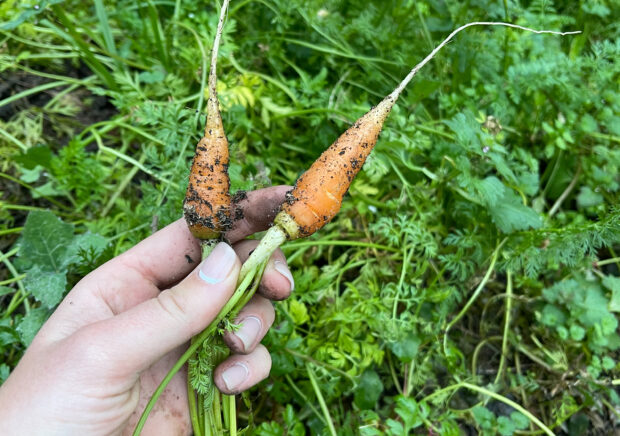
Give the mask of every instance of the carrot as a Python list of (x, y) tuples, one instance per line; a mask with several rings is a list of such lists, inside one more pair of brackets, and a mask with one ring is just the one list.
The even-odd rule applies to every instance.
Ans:
[(406, 86), (420, 69), (433, 58), (436, 53), (449, 42), (452, 37), (465, 28), (476, 25), (498, 25), (512, 27), (539, 33), (571, 34), (580, 32), (567, 32), (539, 31), (507, 23), (485, 22), (474, 22), (465, 25), (455, 30), (421, 62), (415, 66), (400, 84), (381, 102), (360, 118), (335, 141), (312, 165), (297, 181), (275, 219), (274, 223), (285, 231), (288, 240), (309, 236), (329, 222), (339, 210), (343, 199), (354, 177), (359, 171), (376, 143), (384, 122), (396, 101)]
[(396, 101), (406, 86), (421, 68), (433, 58), (437, 52), (451, 40), (457, 33), (470, 26), (480, 25), (512, 27), (537, 33), (550, 33), (562, 35), (572, 34), (580, 32), (568, 32), (540, 31), (508, 23), (492, 22), (473, 22), (460, 27), (454, 31), (421, 62), (413, 68), (401, 83), (375, 107), (360, 118), (325, 151), (297, 181), (294, 188), (288, 195), (274, 221), (274, 225), (269, 229), (241, 268), (235, 293), (214, 321), (195, 339), (187, 350), (168, 373), (149, 402), (133, 435), (137, 435), (157, 399), (174, 375), (210, 335), (214, 334), (220, 322), (227, 316), (232, 319), (249, 300), (257, 289), (262, 273), (271, 254), (285, 241), (310, 235), (322, 227), (333, 218), (340, 208), (343, 199), (354, 177), (359, 171), (375, 145), (384, 122)]
[(420, 69), (430, 61), (457, 33), (471, 26), (505, 26), (537, 33), (549, 33), (562, 35), (573, 34), (581, 32), (559, 32), (543, 30), (536, 30), (514, 24), (499, 22), (471, 22), (456, 29), (411, 70), (398, 86), (376, 106), (360, 118), (335, 141), (311, 166), (297, 181), (293, 189), (287, 196), (271, 227), (241, 269), (240, 278), (243, 279), (247, 273), (254, 269), (280, 245), (285, 241), (309, 236), (329, 222), (339, 210), (343, 199), (353, 179), (357, 174), (375, 145), (384, 122), (398, 98), (407, 85)]
[(197, 238), (203, 240), (215, 239), (231, 227), (231, 211), (230, 182), (228, 174), (229, 158), (228, 142), (223, 126), (217, 94), (217, 78), (216, 73), (217, 57), (225, 15), (230, 0), (224, 0), (213, 45), (208, 83), (209, 95), (207, 103), (207, 117), (204, 134), (197, 146), (190, 173), (188, 186), (183, 205), (184, 215), (191, 233)]
[(360, 118), (333, 143), (311, 166), (297, 181), (293, 190), (289, 193), (274, 222), (286, 232), (288, 240), (311, 235), (332, 219), (340, 209), (342, 201), (352, 181), (359, 171), (375, 145), (384, 122), (398, 96), (390, 94), (382, 102)]

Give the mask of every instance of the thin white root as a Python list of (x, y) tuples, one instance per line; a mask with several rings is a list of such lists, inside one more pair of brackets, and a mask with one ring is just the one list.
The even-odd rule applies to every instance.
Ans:
[(469, 27), (476, 26), (501, 26), (514, 28), (534, 33), (541, 34), (570, 35), (582, 33), (579, 31), (562, 32), (547, 30), (538, 30), (514, 24), (502, 22), (470, 22), (456, 29), (434, 49), (433, 49), (429, 55), (416, 65), (399, 85), (390, 95), (395, 100), (411, 80), (423, 66), (427, 64), (456, 34)]
[(226, 15), (228, 10), (229, 0), (224, 0), (222, 5), (219, 19), (215, 37), (213, 44), (210, 67), (208, 82), (208, 85), (210, 97), (216, 96), (217, 92), (217, 77), (216, 73), (217, 59), (219, 48), (221, 36), (223, 32), (223, 27)]
[(238, 279), (238, 283), (241, 283), (249, 272), (259, 267), (264, 261), (268, 260), (271, 255), (280, 245), (284, 243), (287, 238), (286, 234), (279, 225), (275, 225), (270, 227), (261, 240), (259, 244), (252, 252), (248, 259), (242, 265)]

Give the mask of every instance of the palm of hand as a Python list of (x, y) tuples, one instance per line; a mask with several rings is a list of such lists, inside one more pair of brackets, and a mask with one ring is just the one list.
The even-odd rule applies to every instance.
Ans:
[[(29, 434), (130, 434), (152, 393), (187, 346), (182, 343), (206, 326), (233, 291), (240, 262), (237, 258), (233, 275), (201, 297), (203, 306), (199, 314), (185, 319), (183, 293), (173, 298), (174, 290), (200, 286), (196, 274), (190, 274), (199, 264), (200, 248), (183, 221), (179, 220), (89, 274), (75, 286), (39, 332), (19, 364), (0, 391), (0, 434), (13, 434), (18, 428)], [(244, 359), (251, 370), (248, 379), (238, 388), (245, 389), (266, 377), (270, 364), (268, 353), (258, 343), (273, 321), (273, 308), (266, 298), (257, 295), (241, 312), (261, 320), (263, 327), (252, 344), (245, 344), (233, 334), (227, 334), (227, 344), (238, 353), (219, 365), (224, 368), (229, 361)], [(187, 406), (186, 373), (182, 370), (173, 378), (151, 413), (143, 434), (189, 434), (191, 430)], [(232, 243), (267, 227), (287, 188), (276, 187), (252, 192), (241, 206), (246, 216), (226, 235)], [(268, 266), (261, 286), (263, 293), (278, 299), (285, 298), (291, 290), (290, 278), (273, 268), (274, 260)], [(236, 245), (237, 254), (244, 259), (256, 244), (250, 240)], [(215, 383), (224, 391), (228, 388), (216, 371)], [(282, 252), (276, 252), (273, 257), (284, 261)], [(162, 314), (159, 320), (153, 313)]]

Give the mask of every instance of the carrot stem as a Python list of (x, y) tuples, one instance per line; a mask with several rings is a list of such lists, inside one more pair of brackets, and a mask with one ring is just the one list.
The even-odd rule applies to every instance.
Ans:
[(239, 276), (239, 280), (244, 280), (245, 276), (251, 272), (256, 270), (261, 264), (268, 260), (272, 253), (287, 240), (286, 234), (280, 226), (274, 225), (267, 231), (254, 251), (242, 266)]
[[(254, 293), (258, 287), (261, 278), (256, 274), (260, 272), (260, 267), (247, 273), (243, 280), (238, 281), (237, 289), (231, 298), (217, 316), (200, 334), (196, 336), (194, 341), (168, 372), (149, 400), (133, 432), (133, 436), (139, 436), (151, 411), (166, 387), (174, 376), (189, 359), (197, 349), (201, 346), (205, 339), (215, 333), (220, 323), (226, 316), (236, 305), (246, 291)], [(266, 262), (261, 265), (263, 269)]]
[(458, 28), (451, 33), (420, 62), (409, 73), (390, 95), (396, 99), (401, 94), (403, 90), (420, 69), (426, 65), (456, 34), (469, 27), (476, 26), (501, 26), (514, 28), (527, 31), (538, 34), (552, 34), (564, 36), (565, 35), (579, 34), (582, 31), (576, 31), (562, 32), (547, 30), (538, 30), (514, 24), (502, 22), (470, 22)]
[(190, 417), (194, 433), (194, 436), (204, 436), (202, 432), (201, 427), (199, 421), (200, 417), (197, 406), (196, 401), (196, 396), (192, 388), (191, 383), (189, 376), (187, 378), (187, 388)]
[(209, 75), (208, 80), (208, 85), (210, 97), (215, 97), (217, 94), (217, 77), (216, 73), (217, 59), (219, 49), (220, 41), (223, 30), (223, 26), (225, 18), (229, 3), (229, 0), (224, 0), (221, 9), (221, 13), (219, 18), (218, 25), (215, 37), (213, 44), (212, 52)]

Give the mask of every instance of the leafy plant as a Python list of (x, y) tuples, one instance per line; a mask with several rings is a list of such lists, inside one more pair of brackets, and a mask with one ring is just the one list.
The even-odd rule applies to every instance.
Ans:
[[(272, 376), (238, 404), (258, 434), (459, 434), (471, 431), (487, 434), (519, 434), (524, 431), (595, 435), (618, 426), (618, 344), (620, 217), (620, 126), (618, 10), (610, 0), (548, 1), (370, 1), (360, 8), (344, 2), (270, 0), (265, 2), (232, 2), (221, 50), (218, 88), (231, 147), (233, 190), (291, 182), (354, 120), (377, 102), (452, 29), (473, 20), (503, 20), (533, 27), (583, 31), (582, 35), (561, 39), (497, 29), (476, 29), (462, 34), (418, 75), (392, 112), (376, 148), (350, 190), (340, 215), (316, 237), (283, 246), (297, 283), (289, 301), (277, 303), (277, 322), (265, 341), (273, 356)], [(4, 380), (58, 300), (87, 272), (180, 216), (191, 156), (203, 126), (208, 52), (217, 22), (217, 6), (186, 2), (9, 2), (0, 5), (0, 230), (0, 354), (0, 380)]]

